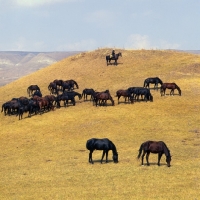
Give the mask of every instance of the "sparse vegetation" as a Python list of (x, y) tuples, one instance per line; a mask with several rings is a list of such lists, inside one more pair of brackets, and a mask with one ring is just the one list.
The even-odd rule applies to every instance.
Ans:
[[(199, 98), (200, 90), (200, 56), (176, 51), (144, 50), (120, 50), (122, 54), (118, 61), (118, 66), (111, 65), (107, 66), (105, 56), (110, 53), (112, 49), (101, 49), (69, 57), (57, 63), (33, 73), (0, 88), (1, 104), (15, 97), (28, 96), (26, 90), (29, 85), (37, 83), (43, 94), (49, 94), (48, 87), (49, 83), (55, 79), (73, 79), (77, 81), (80, 87), (77, 91), (81, 93), (84, 88), (92, 88), (98, 91), (109, 90), (115, 101), (115, 106), (99, 107), (93, 106), (91, 102), (77, 99), (77, 106), (71, 106), (28, 118), (24, 115), (24, 119), (19, 121), (16, 116), (5, 116), (1, 112), (0, 119), (1, 123), (0, 144), (1, 151), (0, 156), (0, 199), (115, 199), (198, 199), (200, 192), (199, 148), (200, 142), (200, 102)], [(146, 77), (160, 77), (163, 82), (176, 82), (182, 90), (182, 96), (161, 96), (159, 91), (151, 90), (155, 102), (137, 102), (133, 104), (117, 104), (117, 98), (115, 92), (120, 89), (126, 89), (132, 86), (142, 86)], [(150, 166), (141, 166), (141, 160), (137, 160), (139, 145), (146, 140), (163, 140), (171, 151), (172, 159), (170, 168), (166, 167), (165, 156), (161, 158), (161, 166), (157, 167), (157, 154), (150, 154)], [(106, 137), (114, 142), (117, 148), (119, 159), (118, 165), (112, 162), (100, 164), (101, 151), (95, 151), (93, 155), (94, 165), (88, 163), (88, 150), (86, 150), (86, 141), (91, 137), (102, 138)], [(112, 152), (109, 152), (109, 160), (112, 160)]]

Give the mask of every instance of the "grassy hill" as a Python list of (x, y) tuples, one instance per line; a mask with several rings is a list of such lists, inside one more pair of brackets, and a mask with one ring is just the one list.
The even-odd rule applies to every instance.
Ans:
[[(83, 88), (92, 88), (98, 91), (109, 89), (111, 94), (115, 101), (115, 106), (99, 107), (93, 106), (91, 102), (77, 99), (77, 106), (62, 107), (53, 111), (28, 118), (24, 113), (24, 119), (19, 121), (17, 116), (5, 116), (1, 112), (0, 119), (1, 126), (0, 141), (1, 152), (0, 157), (0, 199), (121, 199), (198, 199), (200, 192), (199, 172), (200, 161), (199, 157), (200, 134), (199, 96), (200, 92), (200, 55), (195, 55), (183, 52), (152, 50), (115, 50), (122, 52), (118, 66), (106, 65), (105, 56), (111, 53), (111, 49), (100, 49), (84, 53), (69, 57), (57, 63), (31, 74), (0, 88), (0, 105), (14, 97), (27, 96), (27, 87), (32, 84), (37, 84), (41, 89), (43, 95), (49, 94), (47, 87), (49, 83), (55, 79), (75, 79), (79, 85), (78, 92), (82, 93)], [(160, 77), (163, 82), (174, 82), (182, 89), (182, 96), (176, 95), (172, 96), (168, 95), (161, 97), (159, 91), (150, 89), (155, 102), (136, 102), (132, 104), (117, 103), (115, 94), (118, 89), (126, 89), (132, 86), (143, 86), (144, 79), (156, 76)], [(170, 169), (166, 165), (164, 154), (161, 160), (161, 166), (157, 167), (157, 155), (150, 154), (150, 166), (141, 166), (141, 161), (137, 159), (138, 150), (142, 142), (148, 140), (161, 140), (165, 142), (173, 155)], [(93, 137), (101, 138), (108, 137), (116, 145), (119, 156), (119, 164), (112, 163), (112, 152), (109, 153), (109, 163), (99, 164), (102, 152), (98, 151), (93, 152), (94, 166), (88, 163), (88, 151), (85, 146), (87, 140)]]

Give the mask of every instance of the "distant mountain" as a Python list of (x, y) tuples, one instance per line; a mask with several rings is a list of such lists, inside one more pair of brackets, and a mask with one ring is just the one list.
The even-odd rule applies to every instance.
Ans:
[(81, 51), (60, 52), (30, 52), (10, 51), (1, 51), (0, 54), (0, 86), (2, 86), (11, 82), (21, 77), (36, 71), (42, 68), (46, 67), (63, 59), (70, 56), (81, 53)]

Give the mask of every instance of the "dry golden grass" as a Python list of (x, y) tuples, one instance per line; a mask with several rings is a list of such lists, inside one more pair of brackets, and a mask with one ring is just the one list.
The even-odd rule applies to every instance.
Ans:
[[(120, 199), (198, 199), (200, 194), (200, 172), (199, 168), (200, 164), (199, 154), (200, 142), (200, 117), (199, 113), (200, 79), (200, 56), (170, 51), (148, 50), (120, 50), (123, 57), (119, 57), (119, 66), (106, 66), (105, 55), (111, 52), (111, 49), (100, 49), (67, 58), (53, 65), (38, 71), (0, 88), (1, 104), (14, 97), (27, 96), (26, 90), (29, 85), (36, 84), (41, 88), (43, 95), (48, 94), (47, 85), (55, 79), (73, 79), (77, 81), (80, 87), (77, 91), (81, 93), (84, 88), (93, 88), (98, 91), (109, 89), (115, 101), (115, 106), (99, 107), (93, 106), (91, 102), (86, 102), (78, 99), (76, 106), (71, 106), (28, 118), (24, 113), (24, 119), (19, 121), (17, 117), (0, 115), (1, 126), (0, 141), (0, 199)], [(182, 90), (182, 96), (167, 96), (161, 97), (159, 91), (151, 90), (154, 97), (154, 102), (143, 102), (131, 104), (118, 104), (114, 93), (119, 89), (125, 89), (132, 86), (142, 86), (145, 78), (159, 76), (165, 82), (176, 82)], [(97, 151), (93, 153), (94, 165), (88, 164), (88, 152), (85, 146), (86, 140), (93, 137), (101, 138), (107, 137), (115, 143), (119, 154), (119, 163), (100, 164), (101, 152)], [(161, 167), (156, 166), (157, 155), (150, 154), (150, 166), (140, 166), (141, 161), (137, 159), (139, 145), (146, 140), (164, 140), (171, 151), (172, 157), (171, 168), (166, 167), (165, 156), (161, 157)], [(109, 155), (110, 161), (112, 156), (110, 151)]]

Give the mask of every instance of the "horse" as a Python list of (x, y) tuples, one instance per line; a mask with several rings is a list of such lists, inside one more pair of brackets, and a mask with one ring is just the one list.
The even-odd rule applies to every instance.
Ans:
[[(166, 158), (167, 166), (170, 167), (171, 158), (172, 156), (170, 155), (170, 151), (167, 146), (163, 141), (147, 141), (143, 143), (142, 143), (139, 150), (138, 159), (140, 158), (141, 154), (142, 154), (142, 163), (141, 163), (143, 166), (143, 160), (146, 153), (146, 157), (147, 165), (148, 166), (150, 165), (148, 160), (150, 153), (158, 154), (158, 166), (160, 166), (160, 160), (163, 154), (165, 154)], [(143, 155), (142, 152), (142, 150), (143, 151)]]
[(85, 88), (82, 92), (82, 97), (84, 97), (84, 102), (86, 100), (87, 102), (87, 95), (88, 95), (92, 96), (90, 98), (90, 102), (93, 98), (93, 96), (95, 92), (94, 89), (90, 88), (92, 89)]
[[(138, 102), (139, 100), (139, 96), (140, 96), (143, 98), (141, 99), (147, 101), (145, 102), (149, 101), (153, 102), (153, 97), (150, 92), (150, 89), (146, 88), (138, 87), (137, 89), (137, 87), (134, 89), (135, 99), (137, 99)], [(143, 97), (144, 95), (144, 99)]]
[(95, 138), (90, 138), (92, 139), (87, 140), (86, 144), (86, 148), (90, 151), (89, 154), (89, 163), (94, 163), (92, 159), (92, 154), (94, 150), (103, 150), (101, 161), (102, 164), (103, 160), (103, 159), (106, 153), (106, 163), (108, 163), (108, 154), (109, 150), (112, 150), (113, 154), (113, 159), (114, 163), (118, 163), (118, 155), (116, 147), (113, 142), (108, 139), (108, 138), (99, 139)]
[(49, 111), (51, 108), (53, 111), (53, 106), (51, 102), (46, 98), (42, 97), (39, 98), (42, 98), (37, 101), (39, 108), (39, 112), (41, 116), (43, 110), (44, 113), (46, 109), (47, 110)]
[(73, 94), (70, 95), (69, 93), (69, 95), (65, 93), (61, 94), (56, 97), (56, 103), (58, 108), (62, 107), (60, 105), (60, 101), (63, 101), (64, 102), (64, 106), (65, 108), (67, 104), (68, 107), (68, 101), (70, 100), (74, 107), (76, 103), (75, 100), (75, 95)]
[[(99, 105), (101, 105), (104, 104), (102, 105), (107, 105), (107, 100), (110, 100), (112, 104), (113, 107), (114, 105), (114, 101), (110, 94), (109, 90), (104, 91), (106, 92), (101, 92), (97, 93), (96, 98), (95, 96), (96, 107), (99, 101)], [(100, 101), (102, 101), (101, 104), (100, 103)]]
[(65, 81), (65, 82), (70, 84), (71, 86), (72, 91), (74, 88), (75, 90), (74, 86), (76, 86), (76, 89), (79, 89), (79, 87), (76, 81), (72, 79), (68, 80)]
[(80, 93), (73, 91), (64, 91), (63, 95), (64, 93), (64, 95), (73, 96), (73, 97), (78, 96), (78, 97), (80, 101), (82, 99), (82, 95)]
[(32, 94), (32, 97), (37, 96), (42, 97), (42, 95), (41, 91), (38, 90), (36, 91)]
[(64, 94), (64, 92), (67, 88), (67, 91), (71, 91), (73, 87), (71, 83), (69, 82), (63, 81), (62, 86), (62, 91)]
[(109, 55), (106, 56), (107, 67), (110, 63), (111, 65), (111, 60), (114, 60), (114, 65), (117, 65), (117, 61), (120, 55), (122, 58), (122, 53), (120, 52), (116, 54), (115, 53), (114, 57), (113, 57)]
[(133, 102), (133, 97), (132, 97), (130, 92), (129, 92), (127, 88), (127, 90), (123, 90), (121, 89), (116, 92), (116, 97), (118, 97), (118, 103), (119, 105), (119, 100), (121, 96), (125, 97), (125, 103), (127, 98), (128, 98), (128, 102), (130, 100), (132, 104)]
[(52, 82), (51, 81), (48, 87), (49, 92), (50, 90), (50, 94), (54, 94), (58, 95), (58, 91), (56, 83)]
[(160, 90), (161, 96), (165, 95), (166, 88), (167, 89), (171, 89), (170, 94), (170, 95), (174, 95), (174, 90), (177, 89), (178, 90), (180, 97), (181, 95), (181, 90), (177, 84), (175, 83), (163, 83), (161, 86)]
[(29, 94), (29, 98), (33, 93), (33, 91), (40, 91), (40, 87), (39, 89), (38, 85), (30, 85), (27, 89), (27, 93)]
[(58, 89), (60, 89), (62, 87), (63, 81), (64, 80), (60, 80), (56, 79), (52, 82), (55, 83)]
[(152, 84), (154, 84), (154, 90), (156, 87), (158, 91), (158, 84), (162, 85), (163, 83), (161, 79), (157, 77), (152, 77), (154, 78), (149, 78), (145, 79), (143, 87), (144, 87), (148, 88), (146, 87), (150, 88), (149, 87), (150, 82)]

